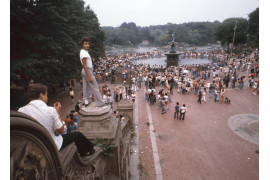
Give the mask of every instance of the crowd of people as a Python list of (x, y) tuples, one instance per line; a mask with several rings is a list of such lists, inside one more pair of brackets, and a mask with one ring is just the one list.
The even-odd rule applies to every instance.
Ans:
[[(163, 115), (167, 110), (171, 102), (171, 96), (175, 92), (179, 93), (177, 94), (199, 96), (197, 102), (201, 104), (207, 102), (207, 99), (212, 99), (216, 103), (230, 103), (231, 101), (225, 92), (229, 88), (236, 88), (240, 90), (245, 87), (253, 89), (253, 95), (259, 95), (259, 55), (257, 50), (250, 55), (244, 53), (233, 56), (222, 51), (217, 51), (210, 54), (218, 59), (210, 64), (198, 64), (169, 66), (142, 64), (136, 64), (132, 62), (137, 60), (136, 54), (125, 54), (109, 55), (97, 62), (95, 68), (86, 66), (85, 59), (86, 55), (83, 54), (81, 58), (85, 73), (83, 79), (89, 84), (84, 83), (83, 87), (84, 105), (89, 105), (88, 98), (90, 97), (95, 100), (98, 107), (111, 105), (120, 101), (125, 98), (130, 99), (135, 102), (136, 97), (135, 92), (140, 90), (144, 84), (145, 101), (151, 106), (156, 105)], [(19, 111), (29, 115), (40, 121), (54, 139), (58, 150), (62, 149), (72, 142), (75, 142), (79, 152), (82, 157), (91, 155), (95, 152), (93, 143), (86, 139), (80, 132), (76, 132), (78, 121), (78, 115), (81, 105), (79, 99), (76, 105), (74, 101), (75, 93), (71, 87), (69, 94), (75, 105), (75, 109), (69, 113), (64, 121), (61, 120), (60, 115), (61, 104), (58, 102), (54, 103), (54, 107), (50, 107), (46, 105), (48, 100), (47, 93), (48, 88), (41, 84), (31, 84), (29, 90), (32, 100), (29, 104), (19, 109)], [(136, 73), (131, 76), (130, 83), (126, 82), (124, 76), (122, 84), (114, 85), (111, 90), (106, 84), (108, 82), (114, 84), (115, 72), (120, 66), (123, 71), (123, 76), (128, 74), (128, 69), (132, 69)], [(180, 108), (180, 103), (176, 102), (174, 109), (174, 118), (184, 120), (187, 108), (185, 103)], [(90, 96), (88, 84), (92, 85), (90, 86), (95, 95)], [(99, 83), (104, 81), (105, 85), (100, 87), (96, 82), (95, 77)], [(125, 122), (125, 117), (121, 116), (121, 123)], [(115, 117), (118, 112), (114, 112)]]
[(76, 132), (78, 124), (79, 124), (78, 111), (74, 110), (72, 110), (71, 109), (70, 114), (67, 115), (65, 121), (63, 121), (64, 127), (64, 133), (62, 134), (67, 134), (72, 132)]
[[(226, 89), (231, 88), (243, 89), (245, 87), (253, 89), (253, 95), (259, 95), (259, 55), (256, 50), (252, 55), (247, 55), (244, 53), (231, 57), (230, 54), (222, 51), (218, 51), (216, 52), (201, 53), (219, 59), (208, 64), (198, 64), (171, 66), (160, 65), (138, 64), (134, 63), (137, 59), (141, 59), (141, 53), (132, 53), (108, 55), (104, 58), (96, 62), (94, 70), (95, 76), (98, 82), (104, 82), (103, 86), (99, 85), (99, 91), (102, 95), (102, 99), (112, 107), (113, 103), (117, 103), (123, 99), (131, 99), (134, 103), (136, 98), (135, 92), (139, 90), (144, 84), (145, 101), (151, 105), (156, 105), (163, 115), (169, 106), (168, 105), (171, 101), (171, 95), (175, 92), (184, 95), (193, 95), (197, 97), (197, 102), (200, 104), (204, 104), (211, 99), (216, 103), (230, 103), (231, 101), (226, 93)], [(123, 71), (123, 80), (122, 84), (115, 84), (114, 83), (115, 70), (120, 67)], [(180, 105), (175, 105), (175, 116), (178, 120), (178, 113), (183, 120), (186, 112), (186, 106), (184, 103), (182, 107), (176, 108)], [(129, 69), (135, 70), (135, 74), (131, 76), (131, 83), (127, 83), (126, 79)], [(107, 83), (114, 84), (111, 89), (109, 87)], [(74, 94), (70, 88), (70, 95)], [(150, 55), (152, 53), (144, 53)], [(94, 102), (94, 98), (92, 95), (92, 99)]]
[[(189, 95), (193, 94), (198, 96), (197, 103), (207, 103), (207, 96), (215, 102), (218, 103), (230, 102), (230, 100), (226, 93), (226, 88), (236, 88), (241, 89), (245, 86), (253, 89), (253, 95), (259, 95), (259, 58), (258, 51), (255, 51), (252, 55), (243, 53), (236, 56), (230, 56), (230, 54), (222, 51), (218, 51), (216, 52), (206, 53), (219, 59), (210, 64), (197, 64), (187, 65), (169, 66), (142, 64), (138, 65), (134, 63), (133, 64), (134, 54), (129, 54), (107, 55), (104, 59), (100, 59), (95, 72), (97, 75), (104, 77), (103, 82), (109, 81), (111, 84), (116, 69), (120, 66), (123, 70), (123, 75), (124, 77), (130, 68), (136, 72), (131, 79), (131, 84), (127, 85), (125, 81), (119, 85), (114, 85), (113, 90), (108, 89), (108, 87), (104, 88), (102, 86), (103, 99), (112, 103), (112, 101), (117, 102), (124, 98), (133, 99), (135, 100), (135, 92), (141, 88), (143, 83), (145, 86), (145, 100), (149, 102), (150, 105), (156, 104), (158, 108), (161, 108), (161, 114), (165, 113), (168, 106), (168, 102), (170, 102), (170, 95), (173, 94), (173, 89), (177, 89), (177, 92), (185, 95)], [(163, 87), (160, 91), (156, 93), (156, 87)]]

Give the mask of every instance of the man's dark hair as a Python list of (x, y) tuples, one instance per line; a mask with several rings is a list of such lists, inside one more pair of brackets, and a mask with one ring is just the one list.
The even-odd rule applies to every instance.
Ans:
[(88, 37), (84, 37), (81, 41), (81, 48), (85, 41), (86, 42), (90, 42), (90, 39)]
[(40, 95), (40, 93), (45, 94), (46, 94), (48, 88), (46, 88), (48, 87), (40, 83), (33, 83), (35, 84), (30, 84), (28, 89), (27, 92), (28, 98), (31, 100), (39, 99)]

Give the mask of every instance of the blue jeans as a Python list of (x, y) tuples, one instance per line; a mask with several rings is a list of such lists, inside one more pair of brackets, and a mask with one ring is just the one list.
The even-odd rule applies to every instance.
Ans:
[(185, 94), (185, 89), (182, 89), (182, 94)]
[(209, 91), (209, 98), (212, 98), (212, 94), (211, 96), (212, 91)]
[(195, 89), (194, 95), (196, 95), (198, 93), (198, 89)]
[(146, 93), (145, 95), (145, 101), (149, 100), (148, 99), (148, 95)]
[(214, 102), (217, 102), (217, 94), (215, 94)]
[(154, 98), (152, 96), (150, 99), (150, 105), (154, 104)]
[(243, 80), (240, 84), (240, 88), (242, 89), (244, 84)]
[(174, 120), (177, 116), (177, 119), (179, 119), (179, 111), (176, 111), (174, 114)]
[(114, 101), (116, 96), (116, 91), (114, 91), (113, 97)]
[(162, 109), (161, 113), (162, 113), (166, 112), (165, 107), (166, 106), (162, 105)]

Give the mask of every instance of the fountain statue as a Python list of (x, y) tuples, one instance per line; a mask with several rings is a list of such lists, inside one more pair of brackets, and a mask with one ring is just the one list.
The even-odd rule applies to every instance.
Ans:
[(178, 63), (178, 58), (180, 54), (176, 53), (176, 46), (177, 42), (175, 42), (175, 33), (171, 33), (172, 40), (173, 41), (169, 42), (171, 48), (169, 52), (170, 53), (165, 54), (167, 57), (167, 64), (170, 64), (174, 63), (172, 64)]

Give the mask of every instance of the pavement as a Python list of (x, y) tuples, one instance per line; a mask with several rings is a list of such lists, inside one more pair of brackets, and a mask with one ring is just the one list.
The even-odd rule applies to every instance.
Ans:
[[(252, 93), (252, 89), (245, 86), (243, 90), (233, 89), (226, 89), (226, 96), (231, 99), (232, 104), (223, 104), (215, 103), (214, 100), (207, 97), (206, 102), (201, 104), (197, 103), (198, 97), (193, 94), (187, 95), (178, 94), (176, 88), (171, 96), (172, 102), (169, 103), (166, 114), (160, 114), (161, 110), (155, 105), (149, 105), (144, 99), (144, 86), (136, 92), (137, 113), (134, 118), (138, 120), (138, 134), (139, 142), (136, 147), (139, 152), (139, 164), (138, 168), (141, 180), (152, 180), (156, 179), (171, 180), (234, 180), (250, 180), (259, 179), (259, 154), (255, 152), (260, 149), (257, 140), (259, 133), (259, 96)], [(63, 118), (74, 108), (74, 104), (69, 96), (69, 91), (63, 91), (58, 95), (50, 99), (49, 96), (49, 105), (56, 101), (60, 101), (62, 108), (61, 117)], [(174, 107), (177, 101), (181, 104), (186, 104), (187, 112), (184, 120), (178, 120), (173, 118), (174, 112)], [(73, 87), (75, 94), (75, 103), (81, 96), (81, 86), (76, 83)], [(111, 91), (114, 85), (108, 84)], [(156, 154), (159, 158), (158, 163), (155, 158)], [(138, 161), (135, 157), (136, 163), (132, 165), (134, 168)], [(117, 105), (115, 102), (113, 106), (114, 111)], [(160, 173), (157, 172), (158, 166), (160, 166)], [(163, 87), (158, 86), (157, 91)], [(155, 143), (157, 149), (154, 149)], [(149, 118), (151, 115), (151, 122)]]
[[(233, 116), (241, 114), (249, 114), (258, 116), (259, 112), (259, 97), (252, 94), (252, 89), (245, 88), (244, 90), (235, 90), (227, 91), (227, 96), (232, 100), (232, 104), (222, 104), (216, 103), (211, 99), (207, 98), (207, 103), (197, 104), (197, 96), (193, 95), (186, 95), (178, 94), (175, 89), (172, 97), (172, 101), (169, 105), (169, 108), (165, 114), (161, 114), (159, 109), (154, 106), (150, 107), (156, 135), (161, 167), (164, 180), (169, 180), (210, 179), (238, 179), (253, 180), (259, 178), (259, 156), (256, 152), (259, 148), (258, 144), (249, 141), (236, 134), (228, 125), (228, 120)], [(186, 104), (188, 111), (184, 120), (177, 120), (173, 118), (174, 112), (174, 107), (177, 101), (181, 104)], [(153, 170), (151, 159), (147, 157), (143, 157), (144, 162), (149, 176), (144, 179), (157, 179)], [(144, 138), (146, 133), (142, 131), (140, 142), (140, 146), (147, 146), (148, 142)], [(143, 102), (143, 93), (138, 100)], [(144, 120), (141, 118), (142, 123), (138, 123), (144, 126)], [(255, 132), (258, 132), (258, 126), (255, 126)], [(145, 108), (142, 104), (140, 110)]]

